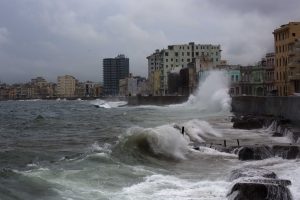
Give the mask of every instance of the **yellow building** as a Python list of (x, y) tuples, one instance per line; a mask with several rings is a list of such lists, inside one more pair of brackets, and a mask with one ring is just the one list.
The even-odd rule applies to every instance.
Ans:
[(73, 76), (67, 75), (63, 76), (58, 76), (57, 81), (58, 82), (57, 84), (58, 96), (61, 97), (73, 97), (75, 96), (75, 92), (76, 80)]
[(288, 70), (289, 72), (288, 77), (290, 88), (290, 94), (299, 93), (300, 93), (300, 40), (298, 40), (295, 44), (289, 55), (290, 55), (290, 61), (288, 65)]
[(158, 95), (162, 95), (160, 90), (161, 88), (161, 71), (159, 70), (155, 70), (151, 72), (149, 76), (149, 81), (148, 85), (149, 83), (150, 94), (154, 95), (154, 96)]
[(290, 23), (283, 25), (279, 28), (274, 30), (273, 35), (274, 33), (275, 51), (275, 67), (274, 74), (275, 86), (277, 90), (279, 96), (285, 96), (293, 94), (293, 89), (292, 82), (289, 81), (290, 68), (288, 66), (291, 60), (291, 53), (293, 50), (295, 43), (300, 36), (300, 22), (290, 22)]

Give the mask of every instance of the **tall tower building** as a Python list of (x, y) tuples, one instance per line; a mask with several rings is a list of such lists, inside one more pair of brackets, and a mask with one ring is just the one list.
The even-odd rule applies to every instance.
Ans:
[(154, 53), (147, 57), (148, 61), (148, 77), (150, 84), (151, 92), (156, 95), (163, 95), (168, 94), (168, 73), (175, 71), (179, 73), (180, 69), (184, 68), (195, 59), (200, 59), (205, 60), (212, 64), (212, 67), (219, 65), (221, 61), (221, 49), (220, 45), (204, 44), (196, 44), (193, 41), (187, 44), (169, 45), (167, 49), (157, 50)]
[(125, 55), (118, 55), (117, 57), (113, 58), (107, 58), (103, 59), (103, 72), (104, 90), (104, 94), (106, 95), (110, 95), (114, 96), (119, 94), (119, 80), (124, 78), (129, 77), (129, 58), (126, 58)]
[(273, 35), (274, 33), (275, 53), (275, 68), (274, 73), (275, 85), (277, 92), (279, 96), (285, 96), (293, 94), (293, 87), (289, 78), (292, 72), (288, 65), (291, 61), (291, 59), (296, 41), (300, 38), (300, 22), (292, 22), (283, 25), (279, 28), (274, 30)]

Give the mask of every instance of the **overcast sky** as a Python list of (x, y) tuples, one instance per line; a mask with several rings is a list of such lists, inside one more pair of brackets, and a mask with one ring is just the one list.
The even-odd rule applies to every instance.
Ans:
[(118, 54), (124, 54), (130, 58), (130, 71), (135, 75), (147, 76), (147, 62), (146, 57), (158, 49), (166, 48), (169, 44), (178, 44), (191, 42), (207, 44), (220, 44), (222, 49), (222, 59), (228, 60), (230, 64), (253, 64), (268, 52), (273, 51), (273, 30), (283, 24), (293, 21), (300, 21), (300, 0), (294, 0), (160, 0), (0, 0), (0, 81), (8, 83), (27, 82), (32, 78), (38, 76), (43, 76), (49, 81), (55, 81), (58, 75), (70, 74), (82, 81), (90, 80), (98, 82), (102, 80), (102, 59), (108, 57), (114, 57)]

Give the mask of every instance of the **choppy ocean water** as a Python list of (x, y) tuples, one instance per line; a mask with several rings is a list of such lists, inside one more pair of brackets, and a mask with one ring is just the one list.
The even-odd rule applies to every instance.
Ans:
[[(107, 102), (99, 100), (91, 101), (14, 101), (0, 102), (0, 200), (29, 199), (65, 199), (70, 200), (109, 199), (116, 200), (169, 199), (188, 200), (192, 199), (211, 200), (223, 200), (232, 185), (228, 180), (230, 171), (235, 168), (249, 166), (259, 166), (274, 171), (280, 178), (292, 180), (290, 188), (295, 200), (300, 198), (300, 161), (275, 158), (259, 161), (243, 162), (238, 160), (235, 154), (223, 153), (204, 147), (197, 151), (192, 148), (194, 143), (206, 141), (217, 143), (225, 139), (229, 142), (239, 138), (242, 143), (264, 143), (289, 142), (288, 138), (272, 138), (269, 129), (253, 130), (249, 131), (232, 129), (229, 108), (230, 99), (220, 87), (215, 87), (210, 94), (205, 93), (191, 98), (188, 102), (181, 105), (176, 105), (160, 107), (156, 106), (141, 106), (135, 107), (121, 106), (126, 102)], [(187, 133), (184, 137), (177, 128), (184, 126)]]

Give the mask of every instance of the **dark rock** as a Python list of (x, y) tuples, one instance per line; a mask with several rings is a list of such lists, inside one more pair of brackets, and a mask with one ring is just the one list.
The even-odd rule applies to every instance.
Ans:
[(289, 190), (285, 185), (270, 183), (263, 183), (243, 182), (239, 182), (241, 183), (236, 183), (232, 188), (229, 194), (227, 195), (229, 199), (236, 200), (292, 200), (292, 196)]
[(273, 155), (272, 149), (268, 146), (244, 146), (246, 147), (241, 147), (238, 152), (239, 161), (240, 160), (260, 160), (268, 158), (273, 157), (274, 153)]
[(278, 124), (280, 125), (284, 125), (291, 124), (291, 120), (283, 118), (282, 118), (278, 120)]
[(244, 116), (237, 118), (233, 118), (232, 120), (233, 124), (233, 128), (244, 129), (256, 129), (263, 128), (265, 121), (265, 120), (266, 119), (253, 116)]
[(247, 168), (242, 168), (233, 170), (230, 175), (229, 180), (230, 181), (231, 181), (235, 180), (239, 178), (250, 177), (254, 177), (269, 178), (276, 179), (277, 177), (277, 176), (274, 172), (261, 168), (253, 168), (245, 167)]
[(282, 146), (276, 145), (274, 146), (273, 147), (273, 151), (275, 155), (281, 157), (285, 159), (293, 159), (300, 158), (300, 147), (298, 146)]
[(278, 132), (274, 132), (272, 136), (273, 137), (283, 137), (283, 134)]
[(298, 130), (296, 133), (296, 131), (292, 133), (292, 138), (294, 143), (299, 143), (299, 141), (298, 141), (300, 137), (300, 133)]
[(245, 167), (247, 168), (236, 169), (231, 172), (230, 177), (230, 181), (235, 181), (235, 183), (227, 196), (229, 200), (292, 200), (291, 194), (287, 186), (292, 185), (290, 180), (277, 179), (277, 175), (273, 172), (262, 168), (255, 168)]

